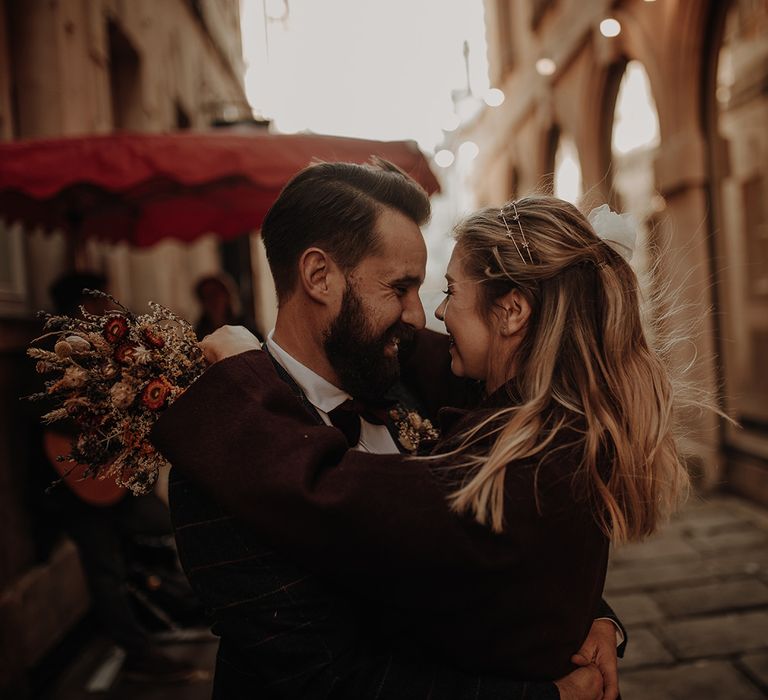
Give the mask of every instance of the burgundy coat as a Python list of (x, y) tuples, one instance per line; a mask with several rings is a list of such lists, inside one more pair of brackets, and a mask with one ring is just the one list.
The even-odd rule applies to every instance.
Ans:
[[(387, 609), (392, 624), (450, 663), (475, 672), (497, 673), (530, 680), (559, 678), (573, 669), (569, 658), (580, 646), (598, 612), (607, 563), (608, 543), (596, 523), (588, 503), (573, 500), (570, 478), (579, 460), (566, 434), (553, 446), (538, 475), (539, 513), (534, 497), (534, 463), (514, 463), (507, 467), (504, 532), (498, 535), (448, 509), (444, 482), (428, 464), (398, 455), (375, 455), (349, 450), (340, 430), (319, 424), (277, 375), (267, 354), (253, 350), (215, 364), (159, 419), (151, 438), (167, 459), (231, 512), (257, 530), (260, 539), (341, 586)], [(463, 416), (464, 424), (480, 414)]]

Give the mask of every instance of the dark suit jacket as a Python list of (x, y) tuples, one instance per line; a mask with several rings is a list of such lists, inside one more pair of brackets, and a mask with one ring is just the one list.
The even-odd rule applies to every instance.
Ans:
[[(323, 426), (297, 403), (291, 390), (277, 379), (266, 356), (248, 353), (217, 364), (165, 414), (154, 431), (154, 441), (169, 458), (188, 472), (228, 508), (255, 525), (261, 540), (288, 550), (311, 568), (325, 573), (347, 595), (357, 589), (385, 604), (401, 643), (407, 629), (423, 657), (429, 647), (456, 668), (528, 678), (555, 678), (571, 670), (568, 658), (578, 648), (599, 608), (607, 546), (586, 505), (564, 509), (563, 474), (568, 472), (568, 459), (552, 460), (544, 486), (545, 518), (531, 511), (530, 470), (516, 470), (508, 491), (514, 495), (507, 511), (512, 520), (503, 536), (492, 536), (486, 529), (451, 515), (445, 507), (444, 491), (428, 470), (389, 456), (348, 453), (339, 431)], [(401, 658), (409, 659), (408, 649), (401, 649)]]
[[(173, 468), (169, 484), (170, 504), (180, 559), (189, 580), (214, 619), (213, 631), (221, 637), (214, 683), (214, 699), (234, 700), (241, 698), (345, 698), (360, 700), (367, 698), (485, 700), (524, 698), (548, 700), (559, 696), (553, 683), (529, 683), (507, 678), (463, 672), (398, 643), (377, 609), (344, 587), (329, 590), (323, 580), (272, 551), (254, 529), (233, 518), (203, 490), (188, 480), (178, 468)], [(299, 401), (303, 399), (300, 391), (286, 375), (286, 386)]]
[(354, 596), (342, 596), (326, 587), (321, 578), (308, 573), (260, 542), (254, 531), (233, 518), (183, 476), (178, 469), (172, 469), (170, 483), (171, 510), (181, 562), (190, 582), (214, 619), (213, 630), (221, 639), (214, 681), (213, 700), (313, 699), (318, 698), (417, 700), (516, 700), (557, 700), (558, 690), (551, 683), (523, 683), (504, 678), (465, 673), (427, 658), (415, 656), (388, 643), (382, 628), (376, 612), (355, 604)]

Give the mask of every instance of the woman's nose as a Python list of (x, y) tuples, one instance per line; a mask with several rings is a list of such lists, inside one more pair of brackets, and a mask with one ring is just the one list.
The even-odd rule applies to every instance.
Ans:
[(447, 304), (448, 299), (447, 298), (442, 301), (434, 311), (434, 315), (438, 321), (444, 321)]

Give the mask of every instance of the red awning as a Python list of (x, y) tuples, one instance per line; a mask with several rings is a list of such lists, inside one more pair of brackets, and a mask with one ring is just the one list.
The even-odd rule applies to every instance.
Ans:
[(0, 144), (0, 217), (10, 221), (21, 220), (28, 226), (65, 229), (79, 238), (94, 237), (111, 241), (127, 241), (136, 246), (148, 246), (168, 237), (189, 242), (210, 231), (226, 240), (260, 227), (264, 215), (287, 181), (314, 160), (364, 163), (376, 155), (393, 162), (417, 180), (431, 195), (440, 187), (425, 158), (413, 142), (385, 142), (308, 134), (286, 135), (255, 133), (210, 132), (163, 135), (147, 134), (122, 134)]

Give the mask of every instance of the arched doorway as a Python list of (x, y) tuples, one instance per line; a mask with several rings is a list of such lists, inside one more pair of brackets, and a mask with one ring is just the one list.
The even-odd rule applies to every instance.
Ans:
[(647, 72), (640, 61), (632, 60), (625, 65), (616, 94), (611, 131), (611, 162), (612, 184), (616, 205), (624, 212), (633, 214), (639, 226), (636, 248), (631, 264), (641, 277), (647, 273), (651, 262), (649, 251), (649, 226), (652, 215), (664, 205), (656, 194), (655, 183), (654, 158), (660, 143), (659, 119)]
[(768, 108), (768, 99), (764, 87), (768, 80), (768, 3), (764, 0), (732, 0), (715, 9), (709, 43), (708, 72), (704, 93), (704, 117), (710, 149), (710, 162), (714, 271), (717, 287), (721, 366), (725, 408), (741, 425), (740, 430), (726, 425), (725, 440), (729, 458), (729, 481), (738, 490), (749, 490), (752, 496), (768, 501), (768, 296)]
[(553, 192), (555, 196), (577, 205), (583, 194), (583, 185), (581, 165), (577, 148), (575, 142), (569, 135), (561, 133), (558, 139), (554, 157)]

